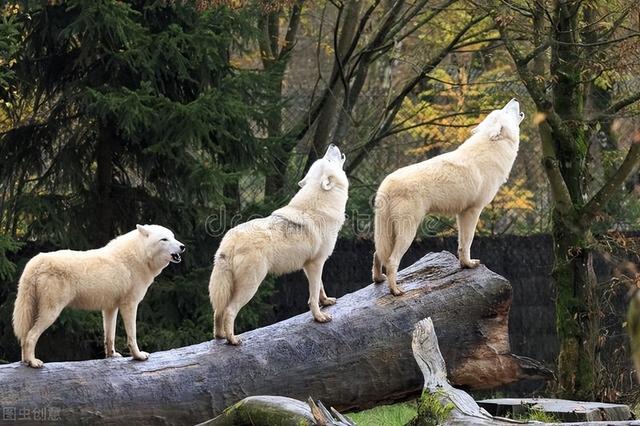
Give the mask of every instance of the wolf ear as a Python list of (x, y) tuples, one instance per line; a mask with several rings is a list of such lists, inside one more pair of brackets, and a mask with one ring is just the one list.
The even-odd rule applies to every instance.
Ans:
[(148, 229), (143, 225), (137, 224), (136, 227), (139, 232), (145, 237), (148, 237), (150, 233)]
[(502, 124), (497, 120), (493, 120), (489, 122), (483, 122), (479, 125), (472, 129), (471, 132), (473, 134), (480, 132), (484, 133), (490, 140), (494, 141), (500, 139), (502, 130)]
[(494, 141), (500, 139), (502, 130), (502, 126), (499, 122), (495, 122), (486, 129), (489, 139)]
[(321, 188), (326, 191), (331, 190), (334, 186), (335, 184), (333, 176), (326, 174), (322, 176), (321, 183)]

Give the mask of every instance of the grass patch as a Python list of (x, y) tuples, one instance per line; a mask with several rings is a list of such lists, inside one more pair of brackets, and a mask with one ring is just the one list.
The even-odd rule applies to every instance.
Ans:
[(403, 426), (410, 422), (417, 414), (417, 406), (415, 402), (405, 402), (392, 405), (385, 405), (376, 407), (371, 409), (353, 413), (349, 413), (347, 416), (359, 425), (366, 426)]
[(536, 421), (546, 423), (558, 423), (561, 421), (553, 415), (549, 413), (533, 408), (529, 408), (526, 412), (515, 416), (514, 417), (515, 420), (526, 421)]

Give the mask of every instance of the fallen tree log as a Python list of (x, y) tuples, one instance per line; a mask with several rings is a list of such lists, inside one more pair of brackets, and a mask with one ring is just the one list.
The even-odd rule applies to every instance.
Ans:
[(306, 404), (295, 399), (278, 396), (250, 396), (229, 407), (217, 417), (206, 422), (201, 423), (196, 426), (235, 426), (239, 425), (268, 426), (357, 426), (352, 421), (333, 409), (329, 410), (320, 401), (316, 402), (309, 398)]
[[(413, 333), (412, 346), (415, 359), (424, 377), (424, 390), (418, 404), (418, 415), (408, 425), (413, 426), (439, 425), (446, 426), (512, 426), (517, 424), (530, 425), (542, 423), (534, 420), (515, 420), (508, 418), (494, 416), (482, 407), (467, 393), (460, 389), (455, 388), (448, 382), (445, 362), (441, 354), (436, 333), (431, 318), (426, 318), (417, 323)], [(579, 426), (611, 426), (618, 425), (623, 426), (640, 425), (640, 422), (633, 420), (628, 405), (547, 399), (514, 399), (483, 400), (485, 406), (491, 405), (495, 412), (500, 405), (521, 406), (523, 414), (531, 410), (536, 410), (540, 413), (564, 414), (565, 416), (584, 420), (583, 422), (567, 423), (545, 423), (545, 425), (562, 426), (569, 424)], [(512, 415), (515, 411), (506, 413)]]
[(58, 363), (46, 363), (42, 370), (31, 369), (17, 363), (0, 366), (0, 406), (27, 411), (49, 407), (67, 424), (102, 422), (117, 424), (198, 423), (215, 417), (227, 407), (248, 396), (274, 394), (305, 400), (310, 396), (342, 411), (410, 398), (420, 393), (423, 379), (412, 354), (411, 339), (414, 324), (429, 315), (435, 324), (451, 383), (471, 389), (488, 389), (525, 378), (543, 378), (551, 373), (533, 360), (509, 354), (508, 315), (511, 299), (511, 287), (508, 281), (482, 266), (474, 270), (460, 269), (457, 259), (448, 252), (429, 254), (399, 274), (399, 282), (405, 294), (399, 297), (390, 295), (385, 285), (372, 285), (340, 298), (335, 306), (327, 308), (334, 320), (325, 324), (314, 323), (309, 313), (242, 334), (243, 345), (232, 347), (219, 340), (152, 354), (147, 362), (134, 362), (127, 358)]

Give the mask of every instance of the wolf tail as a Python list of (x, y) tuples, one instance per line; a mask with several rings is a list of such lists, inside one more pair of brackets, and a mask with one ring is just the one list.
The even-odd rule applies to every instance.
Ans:
[(32, 271), (33, 267), (33, 260), (27, 264), (23, 273), (19, 281), (17, 296), (14, 307), (13, 316), (13, 325), (14, 333), (23, 346), (29, 330), (33, 327), (37, 313), (37, 293), (36, 280)]
[(214, 337), (224, 337), (223, 317), (223, 313), (231, 298), (233, 293), (233, 274), (231, 257), (231, 252), (226, 250), (223, 243), (216, 254), (212, 273), (210, 278), (209, 289), (210, 300), (214, 311)]
[(391, 213), (391, 209), (389, 204), (390, 200), (384, 193), (379, 191), (375, 200), (374, 238), (376, 254), (378, 258), (383, 265), (388, 261), (394, 246), (394, 240), (395, 238)]

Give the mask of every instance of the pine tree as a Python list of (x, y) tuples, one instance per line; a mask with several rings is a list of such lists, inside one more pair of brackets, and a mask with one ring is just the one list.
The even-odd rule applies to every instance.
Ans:
[(5, 235), (46, 239), (58, 245), (80, 248), (103, 244), (117, 234), (131, 229), (136, 222), (156, 222), (189, 233), (215, 205), (225, 202), (226, 187), (234, 185), (239, 175), (260, 159), (262, 142), (255, 135), (255, 128), (261, 126), (268, 111), (269, 97), (265, 76), (253, 72), (234, 69), (230, 63), (230, 49), (239, 48), (235, 40), (251, 36), (252, 26), (248, 10), (235, 11), (225, 7), (199, 9), (195, 2), (125, 2), (110, 0), (76, 0), (43, 4), (22, 3), (13, 12), (21, 40), (0, 79), (4, 107), (22, 111), (13, 124), (0, 135), (0, 182), (4, 196), (0, 224)]

